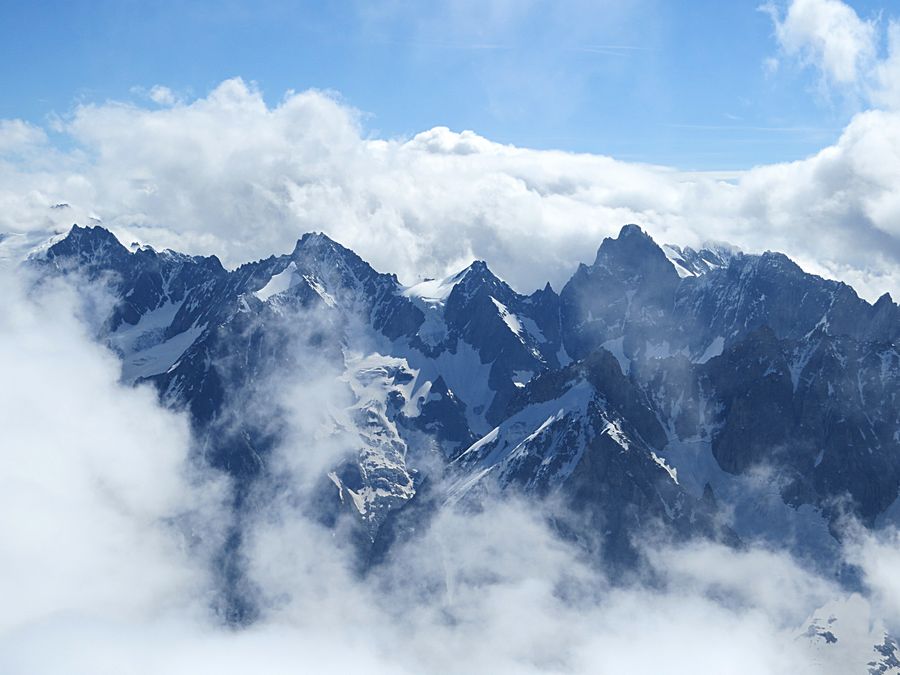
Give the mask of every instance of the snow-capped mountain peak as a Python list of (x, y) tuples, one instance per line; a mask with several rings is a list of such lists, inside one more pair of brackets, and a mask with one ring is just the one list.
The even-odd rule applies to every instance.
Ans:
[(662, 248), (667, 257), (673, 265), (680, 277), (698, 276), (715, 269), (719, 269), (727, 266), (731, 259), (741, 254), (740, 249), (727, 244), (711, 242), (705, 242), (698, 251), (688, 247), (683, 248), (672, 244), (666, 244)]

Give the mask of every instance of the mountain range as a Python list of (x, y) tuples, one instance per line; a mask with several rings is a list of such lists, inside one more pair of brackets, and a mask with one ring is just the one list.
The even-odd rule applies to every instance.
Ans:
[[(675, 539), (711, 538), (734, 545), (761, 540), (786, 546), (825, 573), (855, 582), (838, 555), (843, 524), (851, 518), (872, 529), (900, 521), (900, 309), (887, 294), (871, 305), (846, 284), (809, 274), (781, 253), (747, 254), (721, 243), (695, 249), (658, 244), (635, 224), (602, 241), (592, 265), (581, 264), (559, 292), (550, 287), (520, 295), (479, 260), (453, 275), (407, 286), (321, 233), (304, 234), (291, 252), (227, 269), (216, 259), (121, 243), (103, 226), (75, 227), (32, 252), (24, 264), (43, 279), (63, 276), (104, 289), (110, 299), (96, 326), (97, 337), (121, 358), (123, 382), (154, 386), (163, 405), (188, 413), (203, 460), (233, 478), (235, 512), (252, 508), (254, 489), (275, 479), (269, 457), (290, 440), (290, 452), (317, 452), (315, 442), (298, 443), (291, 415), (318, 415), (317, 398), (342, 401), (330, 414), (342, 448), (318, 476), (309, 509), (326, 525), (349, 521), (363, 573), (443, 507), (476, 508), (480, 500), (510, 491), (554, 504), (554, 527), (611, 569), (624, 571), (640, 562), (635, 539), (652, 531)], [(885, 637), (886, 664), (897, 645)]]

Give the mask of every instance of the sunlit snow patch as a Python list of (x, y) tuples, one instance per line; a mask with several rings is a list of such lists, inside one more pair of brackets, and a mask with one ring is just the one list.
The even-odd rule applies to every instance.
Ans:
[(283, 271), (272, 276), (267, 284), (254, 293), (261, 300), (265, 302), (272, 296), (285, 291), (296, 285), (299, 281), (296, 263), (292, 261)]

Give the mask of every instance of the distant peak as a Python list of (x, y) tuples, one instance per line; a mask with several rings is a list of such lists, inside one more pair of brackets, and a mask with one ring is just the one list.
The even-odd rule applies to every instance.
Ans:
[(640, 237), (652, 240), (649, 235), (636, 224), (626, 224), (621, 229), (617, 238)]
[(97, 225), (82, 227), (77, 224), (73, 224), (66, 236), (58, 243), (69, 242), (73, 245), (79, 246), (89, 244), (94, 245), (103, 243), (112, 244), (124, 248), (113, 233), (101, 225)]
[(69, 230), (68, 236), (92, 236), (115, 237), (111, 232), (101, 225), (91, 225), (83, 227), (79, 225), (75, 222)]
[(300, 257), (306, 257), (319, 258), (330, 255), (336, 255), (350, 259), (355, 259), (359, 257), (351, 250), (338, 243), (323, 233), (319, 232), (310, 232), (303, 235), (297, 242), (291, 256), (295, 258)]
[(114, 234), (100, 225), (83, 227), (73, 224), (69, 232), (46, 249), (46, 256), (50, 258), (75, 256), (83, 260), (93, 259), (99, 256), (113, 256), (124, 259), (130, 255), (128, 249), (122, 245)]
[(434, 279), (426, 278), (421, 282), (405, 289), (402, 293), (408, 297), (417, 297), (429, 302), (444, 302), (457, 286), (463, 286), (467, 295), (476, 287), (482, 287), (485, 283), (498, 284), (504, 284), (489, 268), (486, 262), (482, 260), (475, 260), (466, 267), (454, 274), (442, 279)]
[(605, 238), (601, 244), (600, 249), (611, 246), (645, 247), (660, 248), (648, 233), (636, 224), (626, 224), (621, 229), (617, 237), (613, 238), (609, 237)]
[(739, 248), (723, 242), (715, 242), (707, 241), (702, 244), (700, 249), (696, 250), (688, 246), (682, 247), (672, 244), (663, 245), (662, 249), (680, 277), (699, 276), (716, 269), (727, 267), (731, 260), (743, 254)]
[(324, 246), (336, 246), (337, 244), (333, 240), (323, 233), (319, 232), (308, 232), (303, 234), (296, 244), (295, 251), (303, 249), (311, 249), (320, 248)]
[(505, 282), (501, 279), (490, 269), (485, 261), (481, 260), (476, 260), (460, 273), (460, 280), (465, 285), (470, 287), (474, 285), (480, 286), (485, 284), (496, 285), (505, 285)]
[(605, 238), (600, 245), (593, 267), (601, 267), (611, 264), (616, 267), (624, 265), (625, 267), (644, 266), (649, 260), (664, 261), (666, 257), (663, 251), (647, 233), (635, 224), (627, 224), (621, 228), (619, 235), (615, 238)]
[(785, 254), (780, 252), (766, 250), (759, 257), (760, 264), (769, 267), (781, 269), (787, 269), (802, 272), (801, 268)]
[(551, 304), (557, 302), (559, 297), (548, 281), (544, 287), (536, 290), (527, 296), (529, 300), (538, 304), (539, 305)]
[(742, 254), (743, 252), (741, 248), (728, 242), (716, 240), (705, 240), (701, 245), (701, 251), (709, 251), (720, 255), (727, 254), (733, 257)]
[(500, 280), (490, 269), (486, 261), (478, 259), (474, 261), (454, 275), (451, 278), (458, 281), (486, 280), (484, 279)]
[(308, 232), (303, 234), (298, 242), (328, 242), (335, 243), (327, 235), (321, 232), (314, 231), (312, 232)]

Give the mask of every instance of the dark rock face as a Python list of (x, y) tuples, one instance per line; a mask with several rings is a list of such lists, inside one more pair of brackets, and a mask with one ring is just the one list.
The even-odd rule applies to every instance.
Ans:
[(873, 650), (875, 655), (874, 659), (868, 663), (868, 673), (871, 675), (879, 675), (900, 670), (900, 648), (896, 639), (886, 635), (881, 645), (875, 645)]
[[(106, 282), (118, 303), (108, 319), (107, 330), (114, 331), (123, 324), (135, 325), (146, 312), (159, 308), (167, 302), (182, 302), (188, 294), (198, 295), (213, 288), (228, 275), (216, 257), (189, 256), (169, 251), (159, 253), (148, 247), (138, 248), (133, 253), (121, 245), (112, 233), (99, 226), (82, 228), (75, 224), (67, 237), (49, 248), (45, 257), (37, 262), (54, 268), (64, 273), (81, 273), (89, 280)], [(176, 331), (180, 322), (173, 322), (172, 329)]]
[[(531, 381), (513, 401), (503, 422), (453, 462), (462, 478), (450, 490), (453, 499), (462, 499), (477, 491), (485, 479), (542, 496), (561, 495), (565, 508), (557, 524), (563, 534), (584, 543), (588, 548), (600, 550), (613, 566), (622, 570), (635, 563), (639, 554), (632, 538), (656, 523), (671, 537), (705, 536), (735, 542), (734, 534), (720, 524), (715, 502), (690, 495), (679, 486), (676, 472), (653, 450), (666, 444), (666, 435), (645, 393), (623, 374), (615, 357), (602, 349), (561, 370), (548, 372)], [(471, 475), (485, 477), (473, 482)]]
[[(894, 402), (898, 394), (897, 352), (893, 346), (819, 334), (800, 341), (777, 340), (770, 329), (764, 327), (701, 369), (701, 379), (722, 403), (721, 428), (713, 439), (713, 452), (723, 469), (737, 473), (768, 462), (791, 476), (790, 502), (812, 503), (828, 511), (846, 507), (869, 524), (896, 499), (900, 478), (900, 448), (897, 437), (900, 419)], [(850, 503), (830, 503), (848, 497)]]
[[(432, 384), (427, 397), (421, 397), (417, 416), (408, 416), (400, 412), (397, 419), (399, 423), (434, 438), (452, 448), (467, 447), (477, 439), (468, 427), (465, 414), (465, 403), (459, 400), (440, 375)], [(402, 405), (402, 401), (397, 401), (397, 406)]]
[(537, 373), (558, 366), (559, 337), (558, 296), (548, 287), (528, 297), (519, 295), (490, 271), (484, 262), (476, 261), (448, 296), (445, 312), (445, 319), (452, 335), (471, 345), (479, 352), (482, 362), (491, 364), (488, 384), (496, 394), (484, 414), (487, 422), (493, 425), (500, 421), (505, 407), (516, 391), (516, 372)]
[(733, 259), (727, 267), (715, 270), (703, 276), (685, 279), (679, 289), (674, 310), (690, 317), (692, 324), (685, 325), (685, 329), (724, 337), (726, 344), (740, 339), (761, 326), (768, 326), (780, 338), (800, 339), (820, 326), (831, 335), (849, 335), (858, 339), (894, 341), (897, 337), (897, 306), (878, 309), (859, 298), (849, 286), (804, 273), (799, 267), (782, 254), (767, 252), (759, 256), (741, 255)]
[(581, 267), (561, 294), (564, 337), (569, 352), (581, 356), (604, 345), (646, 390), (673, 438), (706, 438), (720, 467), (737, 475), (765, 466), (784, 476), (783, 498), (792, 505), (813, 504), (831, 520), (848, 510), (869, 524), (897, 498), (900, 476), (897, 415), (894, 408), (897, 380), (898, 307), (886, 296), (871, 306), (844, 284), (809, 275), (782, 254), (703, 256), (679, 248), (683, 277), (664, 271), (662, 250), (635, 228), (625, 227), (617, 240), (604, 240), (593, 267)]
[(599, 249), (594, 263), (589, 267), (582, 264), (560, 294), (561, 320), (566, 350), (572, 358), (581, 359), (594, 349), (609, 341), (622, 340), (620, 348), (627, 354), (631, 354), (654, 335), (667, 335), (671, 330), (668, 321), (679, 281), (678, 274), (661, 249), (637, 225), (626, 225), (617, 239), (605, 239)]
[(900, 485), (900, 309), (887, 295), (871, 306), (846, 285), (807, 274), (782, 254), (747, 255), (721, 245), (694, 250), (659, 246), (636, 225), (601, 243), (593, 265), (581, 265), (558, 296), (549, 285), (527, 296), (518, 294), (479, 260), (453, 276), (404, 288), (395, 276), (378, 272), (353, 252), (321, 234), (304, 234), (291, 253), (225, 270), (217, 260), (143, 248), (127, 250), (105, 229), (77, 227), (30, 264), (56, 274), (77, 273), (107, 286), (114, 302), (100, 335), (123, 359), (123, 380), (152, 382), (165, 404), (189, 411), (204, 456), (234, 477), (240, 493), (268, 474), (267, 457), (285, 436), (289, 416), (278, 383), (327, 372), (346, 387), (349, 410), (341, 422), (357, 439), (323, 481), (315, 499), (326, 523), (347, 512), (358, 521), (368, 560), (382, 559), (391, 543), (443, 505), (505, 488), (560, 501), (579, 519), (559, 523), (576, 540), (598, 539), (596, 544), (619, 562), (633, 560), (632, 536), (651, 521), (680, 536), (735, 537), (719, 522), (720, 496), (702, 479), (694, 493), (686, 488), (694, 465), (668, 462), (668, 453), (680, 444), (696, 443), (724, 475), (745, 476), (763, 467), (778, 475), (780, 495), (789, 507), (812, 506), (831, 524), (848, 510), (870, 526), (896, 500)]

